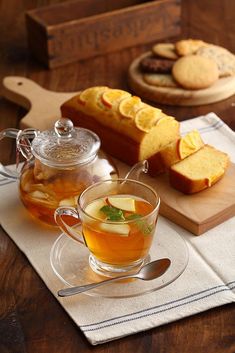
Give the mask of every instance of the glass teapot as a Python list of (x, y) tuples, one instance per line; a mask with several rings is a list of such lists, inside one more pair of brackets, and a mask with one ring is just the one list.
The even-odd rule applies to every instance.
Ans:
[(100, 180), (117, 178), (118, 174), (117, 169), (111, 161), (100, 149), (100, 139), (96, 134), (89, 130), (82, 128), (75, 128), (71, 120), (65, 118), (61, 118), (54, 124), (54, 130), (49, 130), (41, 132), (37, 130), (29, 128), (24, 130), (10, 129), (3, 130), (0, 134), (0, 140), (4, 137), (12, 137), (16, 138), (17, 158), (17, 169), (19, 169), (19, 157), (20, 153), (27, 159), (18, 173), (11, 172), (6, 168), (1, 165), (0, 174), (13, 179), (19, 179), (19, 191), (21, 200), (30, 213), (38, 219), (50, 225), (56, 225), (54, 219), (54, 211), (61, 206), (70, 206), (75, 207), (80, 193), (90, 185)]

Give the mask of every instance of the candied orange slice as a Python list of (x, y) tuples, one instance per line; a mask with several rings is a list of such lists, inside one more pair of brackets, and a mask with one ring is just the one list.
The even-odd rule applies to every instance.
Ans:
[(180, 139), (178, 146), (178, 150), (180, 159), (183, 159), (200, 149), (204, 144), (198, 131), (197, 130), (193, 130), (186, 135)]
[(140, 130), (145, 132), (149, 132), (152, 127), (156, 125), (159, 119), (161, 119), (161, 110), (151, 107), (147, 107), (139, 110), (136, 114), (135, 121), (136, 127)]
[(161, 112), (159, 114), (159, 118), (156, 123), (156, 125), (159, 125), (167, 121), (174, 120), (174, 118), (165, 114)]
[(140, 98), (136, 96), (131, 96), (133, 97), (122, 99), (119, 105), (119, 111), (121, 115), (127, 118), (134, 118), (137, 111), (143, 106), (144, 106), (144, 103), (142, 103)]
[(104, 86), (95, 86), (97, 87), (92, 87), (88, 88), (81, 92), (78, 98), (78, 102), (83, 105), (85, 105), (87, 101), (92, 100), (93, 100), (94, 96), (96, 96), (98, 93), (108, 89), (108, 87)]
[(123, 99), (126, 98), (131, 97), (131, 94), (123, 90), (115, 89), (109, 89), (104, 92), (101, 97), (102, 103), (109, 108), (112, 108), (113, 104), (118, 103)]

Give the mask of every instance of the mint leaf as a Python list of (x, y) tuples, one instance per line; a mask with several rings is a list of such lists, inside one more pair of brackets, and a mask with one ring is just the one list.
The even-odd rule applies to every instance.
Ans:
[(132, 214), (130, 215), (125, 218), (127, 220), (131, 220), (141, 218), (142, 216), (138, 214)]
[(138, 219), (142, 217), (142, 216), (138, 214), (133, 214), (126, 217), (126, 220), (132, 220), (136, 219), (136, 221), (135, 223), (141, 232), (145, 235), (147, 235), (151, 233), (154, 227), (154, 225), (149, 224), (144, 220), (142, 220)]
[(106, 215), (107, 219), (107, 220), (114, 221), (120, 221), (137, 220), (134, 222), (141, 232), (145, 235), (147, 235), (151, 233), (154, 228), (154, 224), (149, 224), (144, 220), (139, 219), (142, 217), (140, 214), (132, 214), (126, 217), (124, 217), (123, 211), (110, 205), (105, 205), (99, 210), (102, 212)]
[(102, 212), (107, 216), (107, 220), (115, 221), (124, 220), (125, 220), (123, 213), (123, 211), (112, 206), (108, 205), (104, 206), (99, 210)]
[(150, 234), (153, 230), (154, 229), (154, 225), (152, 224), (147, 224), (147, 222), (145, 221), (138, 221), (138, 225), (140, 228), (143, 234), (146, 235)]

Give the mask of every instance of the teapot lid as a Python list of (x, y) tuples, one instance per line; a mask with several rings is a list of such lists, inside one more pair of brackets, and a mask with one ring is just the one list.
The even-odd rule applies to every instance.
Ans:
[(66, 167), (86, 163), (93, 159), (96, 155), (100, 147), (100, 140), (98, 136), (90, 130), (83, 128), (75, 128), (71, 120), (64, 118), (55, 121), (54, 130), (49, 130), (39, 133), (32, 142), (32, 154), (43, 163), (55, 167)]

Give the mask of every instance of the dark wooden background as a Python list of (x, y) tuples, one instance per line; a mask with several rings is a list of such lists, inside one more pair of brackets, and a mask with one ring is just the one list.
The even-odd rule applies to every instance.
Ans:
[[(231, 304), (218, 308), (154, 329), (95, 347), (91, 346), (46, 287), (24, 256), (10, 239), (4, 231), (0, 228), (0, 353), (33, 352), (31, 353), (44, 352), (56, 353), (65, 352), (128, 352), (146, 352), (189, 353), (200, 352), (207, 353), (235, 353), (235, 305)], [(126, 78), (127, 68), (134, 58), (151, 47), (150, 44), (128, 49), (105, 56), (71, 64), (51, 71), (46, 69), (31, 58), (28, 52), (27, 47), (24, 18), (24, 11), (57, 2), (52, 0), (0, 0), (0, 82), (4, 76), (11, 75), (25, 76), (34, 80), (47, 89), (58, 91), (74, 91), (93, 85), (106, 84), (112, 87), (128, 89)], [(182, 37), (198, 38), (224, 46), (235, 53), (235, 0), (182, 0)], [(164, 111), (171, 114), (181, 120), (212, 111), (216, 113), (235, 131), (235, 96), (219, 103), (193, 108), (163, 107)], [(19, 121), (26, 113), (24, 109), (5, 100), (1, 95), (2, 91), (1, 86), (0, 97), (0, 129), (11, 127), (17, 127)], [(15, 163), (14, 142), (9, 139), (1, 142), (0, 152), (2, 164)]]

